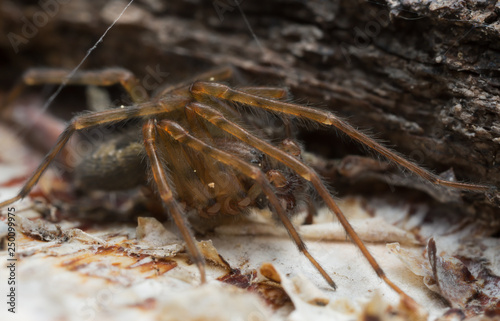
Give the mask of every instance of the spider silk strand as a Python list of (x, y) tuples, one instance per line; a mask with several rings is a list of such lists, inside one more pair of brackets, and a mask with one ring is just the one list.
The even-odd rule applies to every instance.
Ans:
[(134, 1), (135, 0), (130, 0), (130, 2), (128, 3), (117, 17), (109, 26), (101, 36), (89, 50), (88, 48), (86, 55), (82, 59), (78, 65), (64, 78), (62, 82), (58, 87), (56, 91), (52, 94), (43, 106), (40, 111), (34, 119), (33, 124), (37, 122), (41, 115), (48, 109), (55, 99), (59, 94), (67, 85), (69, 81), (75, 74), (80, 68), (90, 55), (97, 47), (103, 40), (107, 34), (114, 26)]

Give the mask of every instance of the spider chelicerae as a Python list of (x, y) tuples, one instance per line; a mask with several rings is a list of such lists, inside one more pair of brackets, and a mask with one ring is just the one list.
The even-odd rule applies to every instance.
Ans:
[[(74, 117), (59, 137), (56, 143), (16, 196), (0, 203), (2, 208), (27, 196), (50, 164), (63, 149), (72, 135), (77, 132), (134, 120), (141, 126), (127, 126), (127, 131), (111, 152), (98, 145), (75, 169), (76, 184), (83, 189), (118, 190), (148, 183), (156, 191), (165, 211), (175, 222), (201, 275), (201, 281), (205, 282), (205, 262), (184, 215), (184, 205), (206, 217), (238, 214), (254, 206), (269, 207), (282, 223), (300, 250), (334, 289), (336, 284), (310, 253), (288, 217), (296, 211), (297, 203), (306, 201), (313, 190), (336, 216), (351, 239), (361, 251), (379, 277), (403, 297), (411, 300), (400, 288), (389, 279), (353, 229), (318, 174), (301, 157), (301, 146), (295, 142), (289, 121), (295, 118), (335, 128), (393, 162), (434, 184), (460, 189), (482, 192), (497, 192), (495, 187), (448, 181), (442, 179), (383, 146), (330, 112), (287, 102), (285, 89), (268, 87), (246, 87), (236, 90), (220, 82), (231, 77), (234, 72), (232, 67), (223, 67), (174, 86), (162, 89), (151, 99), (144, 101), (144, 97), (136, 93), (145, 92), (132, 72), (122, 69), (108, 69), (100, 71), (82, 71), (67, 79), (68, 72), (55, 70), (31, 70), (25, 73), (20, 84), (12, 90), (3, 107), (9, 106), (22, 92), (26, 85), (59, 84), (65, 81), (74, 85), (97, 85), (104, 86), (119, 84), (127, 91), (134, 103), (130, 106), (91, 112)], [(262, 129), (271, 117), (276, 119), (282, 128), (271, 133)]]

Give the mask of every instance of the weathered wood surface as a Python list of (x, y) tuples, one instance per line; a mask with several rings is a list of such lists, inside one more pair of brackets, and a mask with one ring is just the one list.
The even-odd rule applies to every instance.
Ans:
[[(441, 172), (452, 168), (458, 179), (500, 186), (500, 127), (499, 68), (500, 63), (499, 20), (500, 8), (495, 1), (289, 1), (239, 1), (260, 43), (255, 41), (233, 0), (167, 2), (152, 0), (137, 0), (89, 57), (83, 68), (101, 68), (111, 66), (121, 66), (133, 70), (141, 80), (154, 68), (169, 74), (160, 81), (173, 83), (220, 64), (232, 64), (241, 71), (243, 83), (287, 86), (299, 101), (330, 109), (346, 117), (355, 125), (368, 129), (397, 150), (436, 172)], [(0, 3), (0, 59), (2, 67), (0, 78), (2, 90), (6, 90), (24, 69), (37, 66), (73, 68), (119, 13), (127, 1), (78, 1), (74, 0), (48, 7), (32, 1)], [(359, 151), (349, 144), (333, 142), (336, 135), (321, 130), (313, 135), (301, 134), (308, 148), (328, 159), (338, 159)], [(374, 165), (361, 158), (363, 175), (398, 185), (417, 186), (400, 175), (387, 174), (383, 164)], [(465, 193), (464, 202), (475, 205), (467, 210), (490, 219), (499, 216), (498, 208), (490, 204), (483, 196)], [(337, 162), (329, 162), (333, 169), (322, 171), (351, 187), (358, 181), (338, 174)], [(440, 199), (457, 204), (457, 195)], [(49, 17), (45, 23), (34, 21), (43, 14)], [(385, 184), (379, 184), (383, 190), (389, 190)]]

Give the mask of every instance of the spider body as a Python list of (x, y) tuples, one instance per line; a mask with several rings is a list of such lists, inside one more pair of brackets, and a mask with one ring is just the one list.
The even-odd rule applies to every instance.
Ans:
[[(70, 83), (78, 85), (104, 85), (119, 84), (128, 92), (134, 103), (129, 106), (93, 112), (74, 117), (59, 137), (58, 141), (16, 196), (0, 203), (1, 208), (27, 196), (40, 177), (75, 133), (128, 123), (124, 133), (102, 135), (106, 138), (80, 162), (75, 173), (76, 185), (82, 189), (120, 190), (148, 183), (155, 191), (166, 213), (179, 228), (194, 262), (199, 268), (202, 282), (205, 281), (204, 259), (186, 222), (183, 205), (195, 209), (201, 216), (235, 215), (252, 206), (269, 207), (282, 223), (297, 246), (334, 289), (336, 284), (309, 252), (289, 218), (296, 211), (297, 205), (307, 200), (307, 196), (312, 189), (336, 216), (348, 235), (360, 250), (379, 277), (409, 302), (414, 301), (387, 277), (345, 217), (320, 177), (301, 157), (301, 147), (291, 138), (290, 119), (297, 118), (340, 130), (348, 136), (431, 183), (454, 188), (482, 192), (497, 193), (496, 187), (446, 181), (393, 152), (330, 112), (283, 101), (286, 90), (268, 87), (234, 89), (219, 82), (231, 76), (233, 69), (226, 67), (199, 76), (186, 82), (163, 89), (152, 99), (136, 94), (144, 92), (131, 72), (116, 69), (93, 72), (81, 72), (70, 79)], [(68, 73), (61, 71), (34, 71), (26, 72), (21, 82), (8, 97), (5, 109), (21, 93), (25, 85), (61, 83)]]
[[(266, 198), (262, 196), (262, 191), (252, 180), (214, 159), (195, 150), (187, 148), (167, 135), (159, 135), (157, 147), (163, 161), (164, 166), (170, 177), (177, 201), (187, 209), (193, 209), (202, 216), (207, 218), (222, 215), (237, 215), (252, 207), (262, 208), (269, 205)], [(94, 149), (80, 160), (74, 171), (74, 183), (77, 190), (90, 191), (95, 190), (114, 191), (130, 189), (142, 185), (150, 185), (151, 181), (148, 172), (146, 154), (138, 124), (134, 123), (96, 145)], [(304, 202), (308, 185), (306, 181), (285, 166), (256, 149), (229, 136), (223, 132), (207, 126), (181, 110), (169, 115), (169, 119), (174, 121), (191, 132), (196, 133), (207, 143), (261, 169), (273, 185), (282, 206), (292, 215), (296, 212), (297, 204)], [(288, 137), (281, 125), (265, 131), (261, 128), (268, 127), (269, 117), (258, 117), (232, 108), (225, 116), (235, 121), (239, 118), (245, 119), (250, 125), (252, 132), (258, 132), (262, 139), (280, 141), (279, 148), (300, 158), (301, 147)], [(194, 103), (195, 99), (185, 92), (177, 92), (180, 96), (189, 97)], [(217, 100), (218, 105), (224, 103)]]
[(140, 132), (136, 131), (131, 131), (113, 137), (95, 146), (94, 150), (88, 154), (79, 162), (74, 171), (74, 184), (77, 189), (87, 191), (96, 190), (113, 191), (130, 189), (146, 183), (147, 179), (146, 171), (147, 167), (146, 163), (144, 159), (145, 153), (144, 148), (139, 139)]

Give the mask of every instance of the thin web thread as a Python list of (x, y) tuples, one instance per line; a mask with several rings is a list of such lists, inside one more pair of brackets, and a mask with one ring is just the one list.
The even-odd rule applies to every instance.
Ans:
[(242, 17), (245, 23), (256, 43), (262, 53), (265, 54), (265, 52), (264, 48), (261, 44), (259, 40), (249, 22), (239, 3), (239, 1), (235, 1), (235, 2)]
[[(265, 49), (262, 45), (259, 39), (255, 33), (244, 12), (242, 8), (241, 9), (240, 1), (235, 1), (235, 3), (242, 17), (244, 22), (250, 33), (252, 37), (255, 41), (257, 45), (263, 56), (267, 55)], [(280, 70), (277, 66), (277, 65), (272, 62), (270, 64), (275, 71), (276, 69), (276, 71), (279, 76), (279, 70)]]
[(105, 31), (92, 47), (89, 49), (84, 57), (80, 62), (64, 79), (57, 89), (49, 98), (43, 106), (40, 111), (34, 119), (33, 123), (36, 123), (42, 114), (46, 112), (46, 111), (55, 99), (59, 94), (67, 85), (69, 81), (75, 74), (80, 68), (90, 55), (97, 47), (103, 40), (106, 35), (114, 26), (118, 20), (119, 20), (134, 1), (135, 0), (131, 0), (124, 8), (118, 16), (112, 23)]

